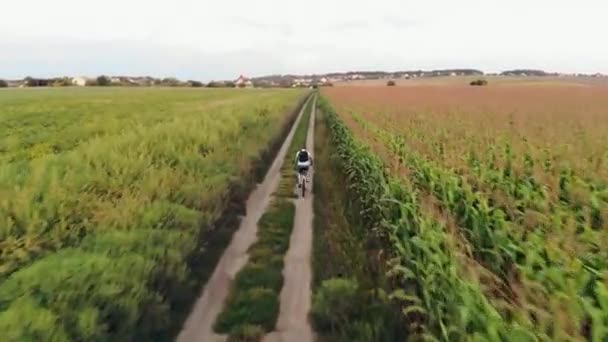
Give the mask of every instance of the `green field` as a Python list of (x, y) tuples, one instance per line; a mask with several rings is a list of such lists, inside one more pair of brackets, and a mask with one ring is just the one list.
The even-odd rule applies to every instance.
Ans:
[(70, 89), (0, 90), (0, 331), (7, 340), (114, 340), (147, 339), (169, 328), (173, 301), (193, 280), (187, 261), (205, 240), (205, 233), (229, 206), (235, 191), (245, 192), (259, 172), (260, 160), (265, 158), (293, 118), (292, 114), (305, 93), (299, 90), (153, 89)]

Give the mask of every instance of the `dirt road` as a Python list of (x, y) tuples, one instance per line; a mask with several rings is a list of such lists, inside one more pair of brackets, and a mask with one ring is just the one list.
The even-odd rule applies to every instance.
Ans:
[(247, 250), (256, 241), (257, 223), (269, 204), (272, 194), (277, 187), (280, 179), (280, 171), (282, 164), (306, 105), (304, 105), (264, 179), (250, 195), (246, 204), (246, 215), (242, 220), (229, 245), (226, 249), (204, 289), (202, 294), (197, 301), (177, 338), (177, 342), (206, 342), (223, 341), (227, 338), (213, 333), (213, 325), (216, 318), (223, 308), (224, 302), (229, 293), (233, 279), (238, 272), (246, 263), (248, 259)]
[[(311, 263), (311, 258), (313, 230), (313, 196), (312, 191), (307, 191), (305, 198), (296, 200), (296, 208), (293, 231), (290, 240), (289, 249), (285, 257), (283, 274), (284, 278), (284, 284), (280, 296), (280, 311), (275, 333), (268, 334), (264, 339), (265, 342), (309, 342), (313, 342), (313, 334), (311, 326), (308, 320), (308, 315), (311, 305), (311, 284), (312, 280)], [(311, 151), (314, 159), (314, 130), (316, 99), (315, 97), (311, 115), (306, 144), (308, 150)], [(312, 190), (313, 171), (314, 167), (310, 171), (310, 184), (308, 188)]]

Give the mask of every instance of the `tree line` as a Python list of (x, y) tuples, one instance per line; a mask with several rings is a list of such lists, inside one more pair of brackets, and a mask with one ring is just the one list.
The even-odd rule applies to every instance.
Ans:
[[(195, 80), (191, 80), (183, 81), (173, 77), (162, 78), (142, 77), (128, 78), (130, 77), (112, 77), (105, 75), (101, 75), (95, 78), (86, 79), (85, 86), (94, 86), (98, 87), (113, 86), (151, 86), (174, 87), (198, 87), (221, 88), (230, 88), (245, 87), (245, 84), (238, 84), (233, 81), (211, 81), (207, 83)], [(28, 77), (16, 82), (12, 85), (6, 80), (0, 79), (0, 88), (4, 88), (12, 86), (39, 87), (64, 87), (77, 85), (74, 78), (67, 77), (45, 78)], [(286, 82), (275, 83), (264, 80), (252, 80), (252, 86), (258, 88), (281, 87), (292, 87), (292, 83)]]

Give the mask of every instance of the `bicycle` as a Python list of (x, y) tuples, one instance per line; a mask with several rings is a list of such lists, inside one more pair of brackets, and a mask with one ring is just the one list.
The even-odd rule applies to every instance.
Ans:
[(303, 198), (305, 197), (306, 185), (308, 183), (307, 174), (307, 170), (305, 169), (303, 169), (298, 172), (298, 182), (300, 193), (299, 195)]

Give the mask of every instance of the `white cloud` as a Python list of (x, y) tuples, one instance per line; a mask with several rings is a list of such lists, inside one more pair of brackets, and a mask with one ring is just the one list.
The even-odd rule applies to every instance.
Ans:
[(240, 73), (250, 74), (320, 72), (354, 69), (400, 69), (474, 67), (491, 71), (517, 67), (527, 67), (576, 72), (608, 72), (608, 47), (603, 36), (608, 30), (608, 2), (597, 0), (534, 0), (473, 0), (377, 1), (311, 0), (305, 2), (262, 0), (255, 1), (233, 0), (218, 1), (98, 0), (20, 0), (3, 3), (0, 24), (0, 76), (11, 77), (109, 73), (126, 74), (176, 75), (181, 78), (211, 79), (232, 77)]

